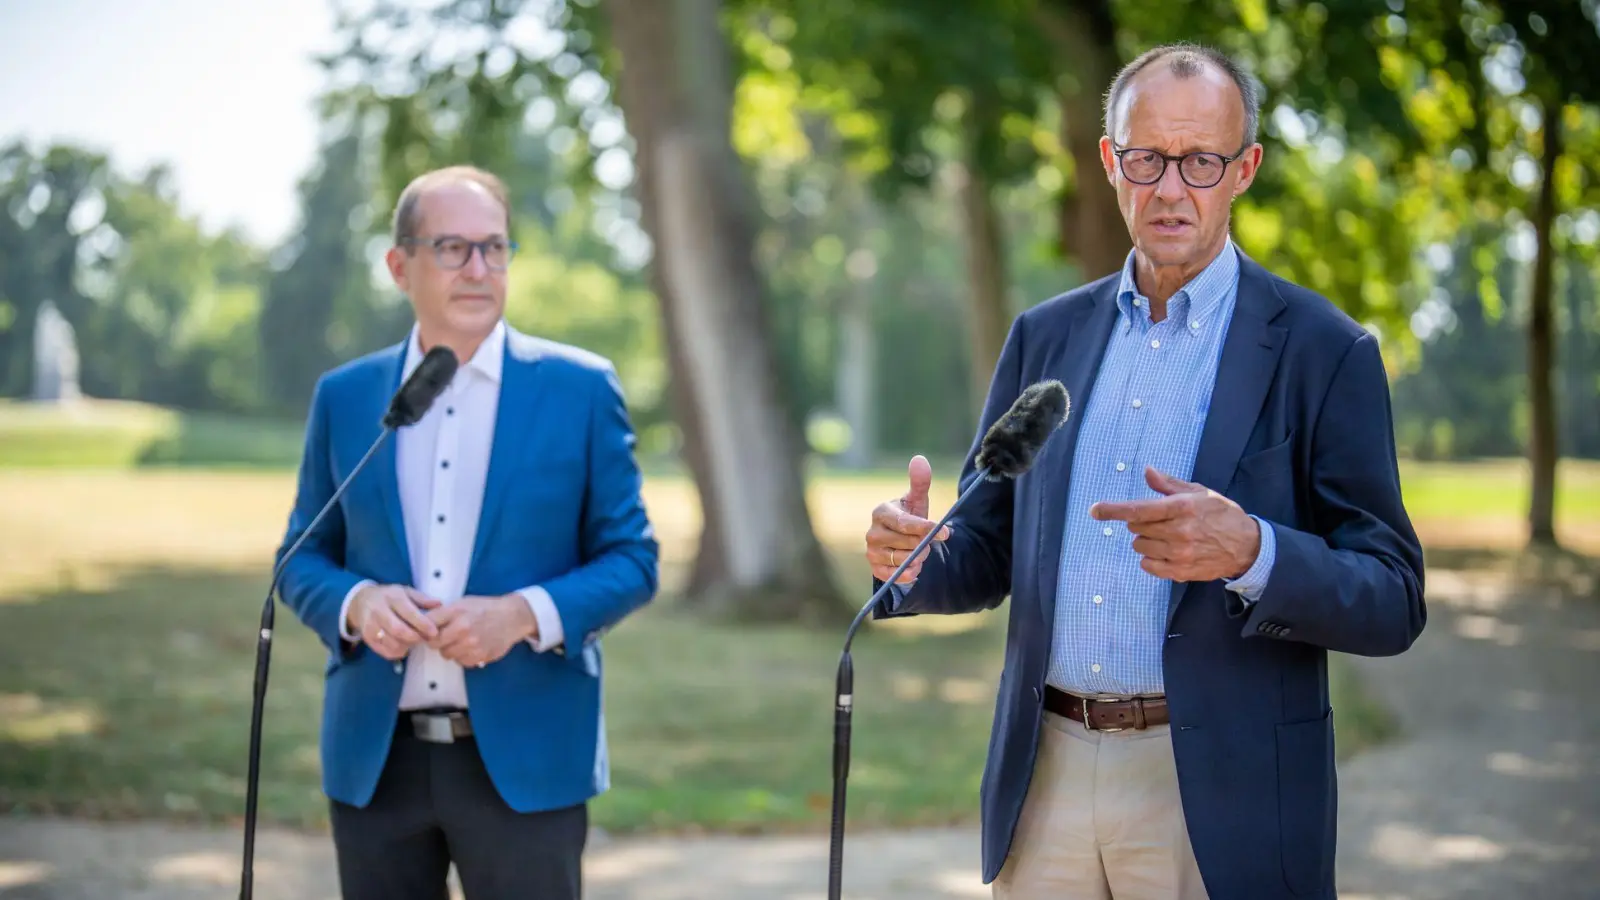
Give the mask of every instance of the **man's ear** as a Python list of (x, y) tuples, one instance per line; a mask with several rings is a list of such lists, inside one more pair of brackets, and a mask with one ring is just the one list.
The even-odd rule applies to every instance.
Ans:
[(399, 247), (392, 247), (386, 252), (385, 262), (392, 279), (398, 288), (403, 292), (409, 291), (409, 280), (405, 266), (407, 255), (407, 251)]

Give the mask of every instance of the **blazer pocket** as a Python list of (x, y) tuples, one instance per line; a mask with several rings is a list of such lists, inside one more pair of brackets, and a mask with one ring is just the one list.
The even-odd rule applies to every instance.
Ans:
[(1332, 712), (1330, 708), (1320, 718), (1276, 725), (1276, 739), (1281, 860), (1286, 887), (1296, 896), (1320, 896), (1331, 880), (1334, 829)]
[(1283, 440), (1269, 447), (1241, 457), (1236, 468), (1233, 482), (1237, 484), (1270, 480), (1281, 475), (1292, 474), (1294, 432), (1292, 430)]

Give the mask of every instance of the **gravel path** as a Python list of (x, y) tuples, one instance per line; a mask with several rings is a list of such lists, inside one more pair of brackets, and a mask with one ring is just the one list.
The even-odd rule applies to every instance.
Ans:
[[(1406, 739), (1358, 758), (1341, 769), (1340, 895), (1351, 900), (1418, 900), (1513, 897), (1546, 900), (1600, 896), (1600, 707), (1585, 689), (1600, 684), (1600, 593), (1589, 583), (1592, 600), (1559, 600), (1556, 592), (1511, 588), (1509, 579), (1489, 573), (1430, 571), (1430, 627), (1412, 651), (1398, 658), (1358, 661), (1369, 683), (1403, 717)], [(60, 820), (0, 819), (0, 898), (7, 900), (194, 900), (237, 896), (240, 835), (232, 830), (188, 830), (154, 824), (106, 825)], [(827, 841), (820, 837), (595, 840), (588, 858), (589, 900), (819, 900), (825, 896)], [(977, 877), (977, 837), (971, 830), (851, 834), (847, 842), (846, 893), (853, 900), (956, 900), (989, 896)], [(259, 836), (255, 896), (263, 900), (338, 900), (325, 838), (272, 831)]]

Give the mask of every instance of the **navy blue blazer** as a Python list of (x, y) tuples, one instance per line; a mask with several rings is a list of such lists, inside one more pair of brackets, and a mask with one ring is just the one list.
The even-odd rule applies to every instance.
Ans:
[[(1242, 257), (1238, 301), (1222, 354), (1192, 480), (1224, 494), (1271, 524), (1277, 541), (1275, 566), (1261, 600), (1249, 609), (1219, 581), (1174, 584), (1162, 657), (1178, 779), (1192, 845), (1210, 897), (1335, 897), (1336, 779), (1327, 651), (1382, 657), (1406, 651), (1425, 626), (1422, 549), (1402, 503), (1386, 374), (1375, 338), (1325, 299)], [(983, 879), (991, 883), (1002, 867), (1033, 774), (1051, 640), (1066, 502), (1079, 418), (1072, 415), (1047, 443), (1032, 469), (1018, 480), (980, 486), (952, 520), (949, 540), (933, 544), (916, 583), (893, 610), (887, 595), (874, 616), (966, 613), (995, 607), (1011, 596), (1006, 652), (981, 792)], [(1063, 381), (1077, 411), (1085, 408), (1116, 314), (1114, 274), (1034, 307), (1015, 319), (996, 368), (976, 435), (981, 436), (1029, 384), (1052, 378)], [(959, 485), (966, 490), (975, 472), (970, 452)]]
[[(498, 410), (480, 520), (466, 585), (467, 594), (498, 595), (538, 583), (547, 589), (563, 623), (564, 646), (542, 654), (520, 641), (498, 662), (464, 671), (477, 744), (492, 783), (511, 808), (520, 812), (561, 808), (587, 801), (609, 787), (609, 763), (602, 711), (601, 635), (653, 598), (658, 586), (658, 545), (641, 499), (642, 478), (634, 458), (635, 438), (614, 367), (596, 354), (508, 329)], [(283, 571), (281, 598), (328, 649), (321, 740), (322, 779), (328, 797), (360, 807), (369, 803), (388, 757), (406, 667), (339, 637), (338, 613), (344, 596), (360, 579), (410, 585), (412, 571), (399, 500), (394, 439), (390, 437)], [(380, 420), (400, 380), (407, 345), (403, 342), (335, 368), (318, 380), (311, 403), (296, 498), (277, 558), (295, 541), (379, 434)]]

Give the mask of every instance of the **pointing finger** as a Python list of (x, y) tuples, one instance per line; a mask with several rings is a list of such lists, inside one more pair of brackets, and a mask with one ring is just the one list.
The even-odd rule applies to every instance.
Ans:
[(1172, 502), (1172, 498), (1164, 497), (1158, 499), (1117, 502), (1098, 502), (1092, 505), (1089, 510), (1091, 517), (1103, 521), (1121, 521), (1129, 523), (1144, 523), (1161, 521), (1172, 518), (1177, 512), (1176, 505)]
[(1147, 466), (1145, 470), (1145, 480), (1152, 489), (1163, 495), (1171, 495), (1176, 493), (1205, 491), (1203, 486), (1171, 476), (1152, 466)]

